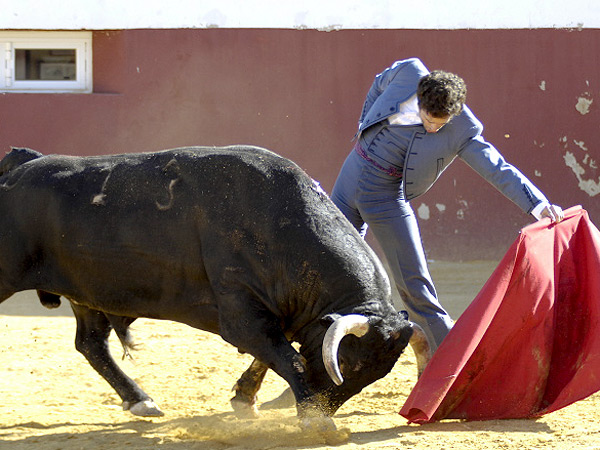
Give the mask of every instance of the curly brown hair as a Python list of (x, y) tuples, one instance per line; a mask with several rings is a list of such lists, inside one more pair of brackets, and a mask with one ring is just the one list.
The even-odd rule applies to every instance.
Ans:
[(442, 118), (459, 114), (461, 112), (466, 99), (467, 90), (466, 85), (463, 79), (455, 74), (439, 70), (435, 70), (420, 79), (417, 89), (417, 96), (420, 108), (423, 109), (433, 117)]

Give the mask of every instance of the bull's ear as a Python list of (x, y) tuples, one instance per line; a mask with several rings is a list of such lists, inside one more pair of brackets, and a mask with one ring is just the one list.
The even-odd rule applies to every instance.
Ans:
[(392, 340), (396, 341), (400, 340), (405, 342), (409, 341), (413, 332), (410, 326), (406, 326), (399, 329), (393, 330), (390, 331), (389, 335)]
[(324, 316), (320, 319), (320, 322), (322, 326), (328, 327), (336, 320), (343, 316), (337, 313), (332, 313)]
[(412, 333), (412, 328), (408, 319), (409, 316), (407, 311), (403, 310), (398, 312), (398, 316), (401, 320), (406, 326), (401, 326), (401, 327), (390, 332), (390, 337), (395, 340), (402, 339), (408, 341)]

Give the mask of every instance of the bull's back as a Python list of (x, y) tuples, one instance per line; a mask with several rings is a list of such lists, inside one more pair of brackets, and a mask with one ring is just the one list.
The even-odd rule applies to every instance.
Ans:
[[(154, 153), (88, 157), (44, 156), (13, 169), (0, 180), (4, 187), (0, 193), (3, 206), (12, 207), (15, 219), (11, 225), (19, 229), (23, 249), (36, 248), (34, 272), (44, 271), (56, 286), (34, 286), (75, 298), (84, 297), (90, 302), (102, 302), (103, 308), (116, 312), (126, 298), (129, 305), (135, 305), (138, 297), (141, 309), (181, 296), (193, 303), (213, 302), (214, 278), (225, 265), (234, 263), (241, 267), (254, 264), (253, 258), (261, 259), (260, 248), (272, 243), (274, 236), (286, 229), (294, 231), (305, 220), (304, 195), (310, 188), (310, 180), (295, 164), (268, 151), (254, 147), (198, 148), (178, 149)], [(33, 207), (26, 210), (19, 206), (27, 203)], [(285, 251), (272, 245), (270, 251)]]
[[(191, 226), (206, 221), (220, 221), (231, 224), (246, 221), (251, 211), (276, 213), (276, 209), (284, 209), (292, 202), (303, 202), (298, 195), (299, 179), (307, 178), (295, 164), (261, 148), (239, 146), (219, 148), (192, 147), (151, 153), (91, 157), (45, 156), (26, 163), (0, 178), (0, 186), (8, 208), (24, 201), (35, 206), (34, 216), (47, 214), (66, 228), (76, 219), (72, 233), (99, 236), (107, 232), (114, 232), (124, 224), (135, 229), (149, 228), (165, 219), (174, 224)], [(88, 226), (80, 227), (81, 221)], [(26, 220), (33, 218), (27, 214)]]

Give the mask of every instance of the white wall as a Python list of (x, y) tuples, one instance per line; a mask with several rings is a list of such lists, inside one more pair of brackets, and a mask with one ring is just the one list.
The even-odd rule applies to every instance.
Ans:
[(341, 29), (457, 29), (466, 28), (489, 29), (514, 28), (600, 28), (600, 0), (323, 0), (85, 0), (0, 0), (0, 29), (120, 29), (143, 28), (287, 28), (332, 30)]

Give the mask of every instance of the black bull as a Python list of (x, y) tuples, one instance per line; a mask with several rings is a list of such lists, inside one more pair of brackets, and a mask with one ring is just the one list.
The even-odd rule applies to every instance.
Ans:
[[(263, 374), (269, 367), (286, 380), (294, 393), (300, 418), (331, 416), (343, 402), (390, 371), (413, 334), (412, 325), (392, 307), (389, 281), (378, 258), (313, 180), (291, 161), (261, 148), (239, 146), (220, 148), (184, 148), (153, 153), (89, 157), (46, 156), (29, 149), (13, 149), (0, 163), (0, 302), (21, 290), (35, 289), (46, 306), (58, 306), (61, 295), (70, 301), (77, 322), (76, 347), (119, 394), (126, 408), (139, 415), (162, 415), (149, 396), (131, 379), (121, 371), (109, 353), (107, 339), (113, 328), (126, 349), (131, 344), (128, 327), (138, 317), (172, 320), (215, 333), (257, 359), (237, 385), (236, 398), (251, 408)], [(300, 343), (297, 352), (290, 342)]]

